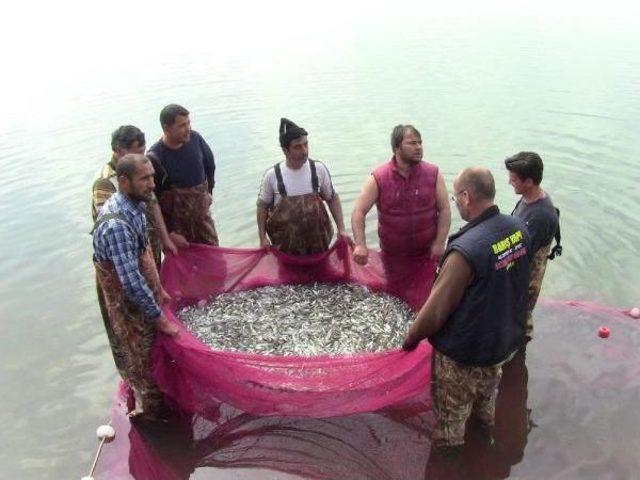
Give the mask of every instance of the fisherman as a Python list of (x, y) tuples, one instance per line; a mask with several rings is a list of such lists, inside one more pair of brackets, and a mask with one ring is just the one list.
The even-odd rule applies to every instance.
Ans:
[[(525, 320), (526, 324), (526, 340), (531, 340), (533, 333), (533, 326), (532, 313), (538, 298), (546, 268), (547, 260), (561, 254), (559, 222), (559, 210), (555, 208), (550, 196), (542, 189), (541, 184), (543, 173), (543, 163), (541, 158), (536, 152), (521, 152), (506, 159), (505, 164), (509, 177), (509, 184), (513, 187), (515, 194), (522, 195), (511, 214), (521, 219), (525, 224), (530, 237), (532, 257), (531, 268), (531, 276)], [(555, 236), (557, 245), (551, 249), (551, 244)]]
[(103, 293), (114, 340), (111, 346), (120, 374), (134, 390), (135, 408), (129, 415), (136, 416), (143, 414), (147, 418), (155, 418), (162, 410), (162, 397), (152, 377), (149, 366), (151, 346), (158, 331), (174, 337), (178, 336), (178, 328), (167, 319), (159, 306), (170, 298), (161, 286), (146, 235), (147, 221), (145, 215), (146, 203), (152, 199), (154, 186), (154, 170), (148, 158), (139, 154), (128, 154), (121, 158), (116, 167), (119, 191), (112, 195), (103, 206), (93, 229), (94, 263), (98, 281)]
[(378, 167), (366, 181), (352, 213), (351, 221), (355, 244), (353, 258), (356, 263), (363, 265), (368, 262), (368, 251), (365, 233), (365, 217), (375, 203), (378, 210), (378, 234), (382, 252), (392, 256), (428, 256), (437, 261), (445, 250), (445, 244), (451, 221), (451, 215), (444, 178), (436, 165), (423, 161), (423, 151), (421, 135), (417, 129), (411, 125), (396, 125), (391, 134), (392, 158), (385, 164)]
[(308, 136), (307, 131), (286, 118), (281, 118), (279, 136), (280, 145), (285, 155), (285, 160), (266, 171), (263, 177), (257, 202), (257, 221), (260, 245), (263, 248), (271, 245), (284, 252), (297, 255), (306, 255), (327, 251), (333, 235), (333, 229), (324, 204), (326, 202), (337, 227), (338, 235), (347, 238), (340, 199), (334, 189), (328, 169), (323, 163), (309, 158)]
[(189, 242), (218, 245), (218, 237), (210, 210), (212, 199), (212, 191), (215, 185), (215, 160), (210, 147), (198, 132), (191, 130), (189, 111), (180, 105), (171, 104), (164, 107), (160, 114), (160, 121), (163, 132), (161, 139), (152, 146), (146, 154), (151, 158), (155, 172), (155, 190), (170, 237), (178, 247), (186, 246)]
[(436, 419), (432, 440), (434, 446), (455, 451), (464, 444), (465, 424), (471, 413), (489, 431), (494, 426), (496, 389), (500, 381), (502, 364), (512, 356), (524, 340), (524, 318), (530, 271), (528, 254), (529, 240), (523, 221), (511, 216), (502, 214), (494, 204), (495, 186), (493, 177), (489, 170), (477, 167), (463, 170), (454, 180), (452, 197), (462, 218), (468, 222), (462, 229), (449, 237), (448, 246), (440, 262), (439, 273), (429, 297), (417, 315), (404, 341), (403, 349), (412, 350), (423, 338), (428, 338), (434, 349), (431, 391)]
[[(138, 128), (131, 125), (124, 125), (117, 128), (112, 134), (111, 140), (112, 156), (109, 162), (103, 166), (92, 187), (92, 217), (95, 222), (103, 204), (117, 191), (118, 183), (116, 176), (116, 165), (123, 156), (129, 153), (140, 154), (144, 153), (145, 147), (145, 134)], [(161, 249), (177, 254), (177, 248), (167, 233), (166, 227), (159, 207), (155, 197), (148, 204), (147, 218), (151, 225), (148, 233), (157, 267), (160, 265), (161, 255)]]
[[(128, 153), (140, 154), (144, 153), (145, 145), (145, 134), (138, 128), (131, 125), (123, 125), (116, 129), (112, 134), (111, 140), (112, 154), (111, 160), (102, 168), (92, 187), (92, 217), (95, 222), (105, 202), (117, 191), (118, 183), (116, 172), (117, 162)], [(161, 259), (161, 242), (164, 250), (177, 254), (177, 248), (169, 237), (157, 202), (154, 197), (148, 204), (147, 213), (148, 224), (153, 226), (146, 231), (151, 246), (155, 263), (159, 267)], [(98, 302), (109, 342), (113, 347), (114, 342), (113, 333), (109, 321), (104, 296), (96, 278)], [(118, 359), (114, 357), (117, 368)]]

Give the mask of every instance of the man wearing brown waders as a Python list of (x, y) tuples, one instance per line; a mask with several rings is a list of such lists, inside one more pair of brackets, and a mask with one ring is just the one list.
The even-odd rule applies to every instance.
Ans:
[[(98, 176), (92, 185), (92, 203), (91, 207), (93, 223), (97, 220), (103, 206), (112, 195), (117, 192), (118, 184), (116, 169), (119, 160), (129, 153), (142, 154), (145, 149), (145, 134), (138, 128), (131, 125), (123, 125), (116, 129), (112, 134), (111, 142), (112, 154), (110, 161), (102, 167)], [(161, 249), (176, 254), (178, 250), (168, 235), (161, 211), (155, 198), (147, 203), (147, 218), (149, 227), (147, 233), (156, 265), (159, 269), (161, 259)], [(113, 344), (113, 332), (109, 323), (108, 314), (102, 290), (96, 279), (98, 303), (110, 344)], [(117, 368), (119, 359), (114, 357)]]
[(93, 229), (94, 263), (99, 285), (103, 292), (114, 341), (111, 345), (120, 375), (133, 388), (135, 399), (135, 408), (129, 415), (153, 419), (163, 410), (162, 396), (151, 376), (149, 361), (151, 346), (158, 331), (174, 337), (178, 336), (178, 328), (165, 317), (159, 305), (169, 298), (161, 286), (146, 234), (147, 222), (145, 214), (146, 204), (152, 197), (154, 186), (154, 170), (149, 160), (141, 154), (127, 154), (117, 163), (116, 172), (119, 191), (111, 196), (104, 204)]
[(163, 108), (160, 114), (160, 121), (163, 132), (162, 138), (151, 147), (147, 153), (153, 164), (155, 171), (155, 191), (169, 235), (179, 249), (191, 242), (218, 246), (218, 237), (210, 210), (213, 189), (215, 184), (215, 160), (211, 149), (202, 136), (197, 132), (192, 130), (188, 110), (179, 105), (171, 104)]
[(333, 187), (329, 172), (325, 165), (308, 157), (309, 150), (306, 130), (287, 119), (281, 118), (279, 137), (281, 147), (285, 155), (285, 161), (277, 164), (264, 174), (257, 203), (257, 222), (261, 247), (273, 246), (284, 252), (296, 255), (307, 255), (326, 251), (329, 247), (333, 234), (333, 229), (324, 204), (326, 202), (337, 227), (338, 235), (346, 236), (340, 199)]

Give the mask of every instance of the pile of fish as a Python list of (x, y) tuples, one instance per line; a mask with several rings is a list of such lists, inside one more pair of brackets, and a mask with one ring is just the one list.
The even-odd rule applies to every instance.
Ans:
[(207, 302), (203, 301), (178, 311), (178, 315), (187, 327), (203, 342), (215, 349), (258, 353), (269, 355), (295, 355), (314, 356), (322, 354), (346, 354), (381, 351), (399, 348), (413, 316), (407, 305), (396, 297), (383, 293), (374, 293), (367, 288), (359, 285), (314, 283), (305, 285), (270, 286), (241, 292), (221, 294)]

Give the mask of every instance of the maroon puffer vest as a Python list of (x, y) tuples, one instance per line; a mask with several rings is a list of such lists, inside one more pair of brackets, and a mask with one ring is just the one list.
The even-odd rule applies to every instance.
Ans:
[(408, 178), (404, 178), (397, 169), (395, 158), (392, 158), (389, 162), (377, 168), (373, 173), (379, 192), (377, 204), (378, 212), (378, 231), (381, 249), (387, 254), (403, 256), (418, 256), (428, 254), (432, 243), (436, 236), (437, 229), (436, 187), (438, 172), (438, 166), (422, 161), (412, 167)]

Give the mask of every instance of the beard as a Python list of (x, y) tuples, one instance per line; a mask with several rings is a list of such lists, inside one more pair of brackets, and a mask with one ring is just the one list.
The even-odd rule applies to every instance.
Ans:
[(153, 191), (147, 193), (142, 191), (133, 191), (128, 194), (128, 195), (131, 199), (132, 200), (136, 202), (150, 202), (153, 197)]
[(399, 156), (403, 163), (410, 164), (415, 164), (419, 163), (422, 159), (422, 156), (423, 158), (422, 152), (413, 154), (408, 154), (404, 152), (401, 150)]

